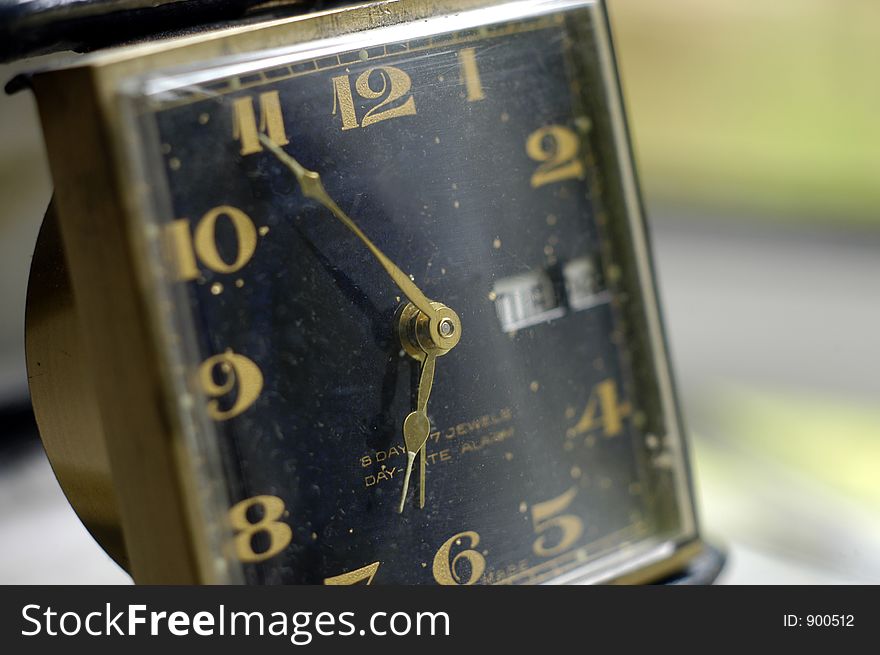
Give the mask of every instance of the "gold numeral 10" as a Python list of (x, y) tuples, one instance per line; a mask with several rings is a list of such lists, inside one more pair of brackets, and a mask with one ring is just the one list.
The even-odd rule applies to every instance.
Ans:
[(354, 585), (360, 582), (366, 581), (365, 584), (370, 585), (379, 568), (381, 562), (376, 562), (346, 573), (325, 579), (323, 585)]
[[(572, 487), (560, 496), (544, 502), (534, 504), (531, 509), (531, 516), (535, 533), (540, 535), (534, 543), (532, 549), (535, 554), (542, 557), (550, 557), (566, 551), (579, 539), (583, 532), (583, 524), (579, 516), (559, 514), (569, 507), (577, 494), (577, 487)], [(555, 546), (548, 547), (548, 534), (542, 534), (554, 529), (558, 530), (558, 540)]]
[(262, 151), (262, 145), (259, 139), (259, 133), (263, 131), (276, 146), (282, 146), (289, 143), (284, 124), (278, 90), (261, 93), (258, 97), (259, 111), (259, 126), (257, 122), (253, 96), (247, 96), (233, 100), (233, 138), (239, 141), (241, 147), (240, 151), (241, 155), (248, 155)]
[[(227, 349), (226, 352), (215, 355), (204, 361), (199, 368), (198, 374), (200, 386), (205, 394), (210, 398), (207, 407), (208, 414), (213, 420), (222, 421), (235, 417), (253, 405), (262, 391), (264, 378), (259, 368), (251, 359)], [(232, 395), (234, 400), (228, 409), (221, 409), (219, 398)]]
[[(475, 531), (464, 531), (453, 536), (444, 543), (437, 552), (433, 561), (433, 575), (438, 584), (445, 585), (472, 585), (479, 580), (485, 570), (486, 564), (484, 556), (474, 549), (480, 544), (480, 536)], [(454, 547), (463, 545), (465, 540), (469, 541), (471, 548), (463, 550), (452, 557), (451, 552)], [(462, 560), (468, 564), (468, 577), (463, 579), (459, 572), (459, 564)]]
[(580, 140), (574, 131), (566, 127), (558, 125), (550, 125), (538, 129), (529, 136), (526, 143), (526, 150), (529, 157), (534, 160), (541, 163), (530, 178), (531, 187), (537, 188), (544, 185), (574, 178), (582, 179), (585, 174), (584, 165), (578, 157), (580, 146)]
[[(356, 78), (354, 86), (357, 93), (361, 98), (369, 100), (381, 100), (366, 112), (363, 118), (359, 123), (351, 86), (351, 80), (349, 75), (336, 76), (332, 79), (334, 94), (332, 115), (340, 114), (342, 121), (342, 131), (363, 127), (396, 117), (416, 114), (415, 98), (409, 94), (412, 85), (410, 76), (401, 69), (391, 66), (381, 66), (367, 69)], [(405, 98), (402, 103), (394, 105)]]
[(623, 420), (631, 413), (631, 406), (627, 403), (618, 403), (617, 387), (614, 379), (607, 379), (595, 385), (591, 392), (586, 406), (581, 416), (575, 425), (567, 430), (566, 436), (571, 438), (590, 432), (601, 426), (604, 436), (610, 438), (619, 435), (623, 428)]
[[(247, 264), (255, 252), (257, 241), (257, 230), (253, 222), (246, 213), (232, 206), (223, 205), (214, 208), (207, 212), (198, 222), (192, 234), (189, 219), (178, 219), (166, 226), (166, 245), (175, 270), (175, 279), (185, 281), (199, 278), (199, 262), (214, 272), (225, 274), (236, 272)], [(237, 242), (235, 256), (229, 262), (222, 257), (218, 249), (216, 237), (216, 228), (220, 220), (228, 220), (235, 232)]]
[[(293, 534), (289, 525), (279, 520), (285, 513), (284, 501), (276, 496), (260, 495), (239, 502), (229, 510), (228, 517), (231, 526), (236, 532), (233, 542), (235, 553), (239, 560), (247, 563), (260, 562), (275, 556), (287, 547), (292, 540)], [(254, 541), (258, 535), (264, 535), (267, 546), (256, 553)], [(259, 508), (259, 518), (253, 522), (248, 518), (248, 511)]]

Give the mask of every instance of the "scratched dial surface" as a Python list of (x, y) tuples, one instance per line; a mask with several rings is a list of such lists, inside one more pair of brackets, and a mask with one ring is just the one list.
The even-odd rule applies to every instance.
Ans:
[[(670, 417), (663, 415), (643, 333), (641, 296), (633, 280), (624, 220), (601, 190), (616, 183), (601, 172), (615, 163), (602, 150), (606, 96), (597, 63), (590, 55), (584, 17), (552, 16), (356, 50), (224, 76), (153, 96), (142, 122), (160, 160), (169, 213), (161, 225), (174, 260), (174, 283), (183, 289), (198, 356), (192, 363), (221, 454), (235, 553), (251, 583), (423, 584), (526, 583), (549, 581), (630, 545), (679, 535), (690, 511), (680, 493), (684, 472), (664, 448)], [(329, 195), (428, 296), (453, 308), (461, 318), (462, 338), (456, 348), (438, 360), (428, 412), (432, 426), (426, 448), (425, 508), (418, 507), (420, 477), (418, 460), (403, 513), (398, 513), (406, 456), (401, 424), (414, 405), (419, 365), (404, 352), (394, 328), (396, 313), (406, 299), (362, 243), (320, 203), (306, 198), (290, 170), (261, 142), (260, 133), (320, 176)]]

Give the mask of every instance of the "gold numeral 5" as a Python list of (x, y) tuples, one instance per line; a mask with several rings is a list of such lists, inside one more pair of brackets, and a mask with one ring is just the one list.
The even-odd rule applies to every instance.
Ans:
[[(480, 536), (475, 531), (464, 531), (453, 536), (444, 543), (437, 552), (433, 561), (433, 575), (438, 584), (445, 585), (472, 585), (479, 580), (485, 570), (486, 562), (484, 556), (474, 549), (480, 544)], [(452, 547), (462, 545), (463, 540), (470, 540), (471, 549), (463, 550), (450, 559)], [(469, 575), (463, 581), (458, 571), (458, 564), (462, 559), (469, 564)]]
[[(175, 279), (188, 281), (199, 278), (199, 261), (209, 269), (215, 272), (225, 274), (236, 272), (245, 266), (250, 260), (255, 252), (257, 241), (257, 230), (253, 222), (245, 212), (232, 206), (222, 205), (209, 210), (197, 223), (193, 235), (190, 230), (190, 221), (186, 219), (178, 219), (167, 225), (165, 234), (167, 247), (175, 272)], [(219, 252), (216, 239), (216, 226), (221, 218), (229, 221), (236, 235), (236, 248), (235, 257), (230, 261), (225, 260)]]
[[(569, 548), (579, 539), (583, 532), (583, 523), (579, 517), (572, 515), (560, 515), (561, 512), (568, 508), (577, 494), (577, 487), (572, 487), (560, 496), (532, 506), (531, 515), (535, 533), (540, 535), (531, 548), (535, 554), (542, 557), (549, 557), (564, 552)], [(555, 528), (562, 532), (556, 546), (547, 547), (548, 535), (542, 534)]]
[[(260, 495), (239, 502), (229, 510), (228, 517), (230, 524), (237, 532), (233, 541), (236, 556), (240, 561), (249, 563), (264, 561), (278, 554), (291, 543), (293, 534), (289, 525), (279, 520), (285, 512), (284, 502), (278, 496)], [(254, 537), (261, 534), (265, 535), (269, 545), (258, 553), (254, 548)], [(254, 508), (260, 508), (262, 515), (257, 521), (248, 520), (248, 511)]]
[(616, 383), (614, 379), (606, 379), (595, 386), (591, 393), (584, 411), (576, 424), (567, 430), (566, 437), (571, 438), (591, 431), (601, 426), (606, 437), (613, 437), (619, 435), (623, 428), (622, 420), (630, 414), (631, 410), (629, 403), (618, 403)]
[(582, 179), (585, 174), (584, 165), (578, 157), (580, 142), (575, 132), (566, 127), (558, 125), (550, 125), (538, 129), (529, 136), (526, 143), (526, 151), (530, 158), (541, 163), (531, 177), (531, 186), (535, 188), (548, 184), (572, 178)]
[[(226, 352), (212, 356), (203, 362), (199, 368), (199, 382), (204, 393), (211, 399), (208, 403), (207, 410), (212, 419), (219, 421), (230, 419), (240, 414), (253, 404), (260, 395), (263, 385), (263, 376), (257, 365), (247, 357), (228, 350)], [(236, 391), (235, 401), (227, 410), (221, 410), (218, 398), (232, 393)], [(221, 376), (221, 383), (216, 381)]]
[(375, 562), (358, 569), (329, 578), (325, 578), (324, 585), (353, 585), (366, 580), (366, 585), (370, 585), (381, 563), (382, 562)]
[[(350, 75), (337, 76), (332, 79), (334, 92), (332, 115), (340, 114), (342, 121), (342, 131), (362, 127), (397, 117), (416, 114), (415, 98), (409, 94), (412, 85), (410, 76), (401, 69), (391, 66), (381, 66), (367, 69), (356, 78), (355, 89), (360, 97), (369, 100), (384, 99), (368, 110), (359, 124), (352, 91)], [(402, 104), (388, 107), (408, 96)], [(381, 85), (374, 88), (371, 83)]]
[(233, 138), (239, 141), (241, 147), (240, 151), (241, 155), (248, 155), (262, 151), (262, 146), (259, 139), (259, 132), (265, 133), (272, 142), (279, 147), (289, 143), (284, 124), (278, 90), (261, 93), (258, 97), (259, 109), (259, 127), (257, 123), (253, 96), (247, 96), (233, 100)]

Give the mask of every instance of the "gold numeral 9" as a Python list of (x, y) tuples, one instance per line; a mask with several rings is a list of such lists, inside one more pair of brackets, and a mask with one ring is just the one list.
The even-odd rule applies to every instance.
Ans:
[[(535, 533), (540, 535), (534, 543), (532, 549), (536, 556), (549, 557), (564, 552), (569, 548), (579, 539), (583, 532), (583, 523), (579, 517), (572, 515), (560, 515), (561, 512), (568, 508), (577, 494), (577, 487), (572, 487), (560, 496), (544, 502), (533, 505), (531, 511), (531, 517)], [(545, 533), (555, 528), (561, 531), (561, 535), (557, 544), (551, 547), (547, 547), (548, 537)]]
[(328, 578), (324, 579), (324, 585), (353, 585), (366, 580), (366, 585), (370, 585), (380, 565), (379, 561), (352, 571)]
[[(229, 522), (236, 533), (233, 542), (235, 553), (240, 561), (250, 563), (264, 561), (278, 554), (290, 544), (293, 535), (290, 526), (279, 520), (285, 512), (284, 502), (278, 496), (260, 495), (239, 502), (230, 509), (228, 515)], [(268, 546), (258, 553), (254, 549), (254, 537), (262, 533), (268, 538)], [(260, 508), (262, 515), (257, 521), (249, 521), (247, 514), (252, 508)]]
[[(433, 575), (438, 584), (445, 585), (472, 585), (479, 580), (485, 570), (486, 562), (484, 556), (474, 549), (480, 544), (480, 536), (475, 531), (464, 531), (453, 536), (444, 543), (437, 552), (433, 561)], [(463, 550), (450, 559), (452, 547), (462, 545), (462, 540), (469, 540), (471, 549)], [(459, 574), (458, 565), (462, 559), (469, 564), (469, 575), (464, 581)]]
[(566, 127), (558, 125), (550, 125), (538, 129), (529, 136), (526, 143), (526, 151), (530, 158), (541, 163), (531, 177), (531, 186), (537, 188), (544, 185), (574, 178), (582, 179), (585, 174), (584, 165), (578, 157), (580, 142), (575, 132)]
[[(200, 386), (205, 394), (211, 399), (207, 405), (208, 414), (213, 419), (219, 421), (230, 419), (240, 414), (252, 405), (258, 398), (263, 387), (263, 376), (257, 365), (247, 357), (228, 350), (226, 352), (212, 356), (202, 363), (198, 372)], [(236, 391), (234, 403), (227, 409), (221, 410), (218, 398), (231, 394)]]
[[(402, 104), (392, 107), (386, 107), (408, 96), (411, 86), (411, 78), (405, 71), (392, 66), (382, 66), (367, 69), (356, 78), (355, 89), (360, 97), (369, 100), (384, 99), (367, 111), (359, 124), (351, 87), (351, 81), (348, 75), (333, 77), (334, 98), (332, 115), (341, 114), (342, 130), (346, 130), (363, 127), (396, 117), (416, 114), (415, 98), (410, 95)], [(381, 85), (375, 88), (371, 82)]]
[(233, 101), (233, 138), (239, 141), (241, 146), (240, 155), (248, 155), (262, 151), (262, 145), (259, 139), (259, 132), (265, 133), (272, 142), (279, 147), (289, 143), (284, 124), (278, 90), (261, 93), (258, 98), (260, 113), (258, 127), (253, 98), (249, 96), (238, 98)]
[[(222, 205), (209, 210), (197, 223), (193, 235), (190, 230), (190, 223), (188, 219), (179, 219), (169, 224), (166, 229), (166, 245), (175, 270), (175, 279), (183, 281), (193, 280), (199, 277), (199, 262), (214, 272), (224, 274), (236, 272), (245, 266), (251, 259), (255, 251), (257, 242), (257, 230), (253, 222), (245, 212), (232, 206)], [(216, 238), (217, 222), (222, 219), (228, 220), (235, 231), (237, 245), (234, 259), (227, 261), (221, 255), (218, 249)]]
[(616, 383), (614, 379), (606, 379), (595, 386), (591, 393), (584, 411), (576, 424), (567, 430), (566, 435), (569, 439), (601, 427), (605, 436), (610, 438), (619, 435), (623, 428), (623, 419), (630, 414), (631, 408), (628, 403), (618, 403)]

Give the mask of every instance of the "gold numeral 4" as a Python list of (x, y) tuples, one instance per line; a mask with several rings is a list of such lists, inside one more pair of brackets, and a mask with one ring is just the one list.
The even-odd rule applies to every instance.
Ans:
[(572, 438), (592, 431), (601, 427), (605, 437), (615, 437), (623, 431), (623, 419), (629, 416), (631, 412), (631, 407), (629, 403), (618, 403), (617, 388), (615, 379), (611, 378), (598, 383), (592, 390), (585, 408), (577, 423), (566, 431), (567, 438)]
[(278, 90), (260, 93), (258, 97), (259, 111), (259, 126), (254, 105), (254, 98), (250, 95), (233, 100), (233, 138), (240, 142), (240, 152), (243, 156), (261, 152), (263, 148), (259, 138), (259, 132), (263, 133), (276, 145), (280, 147), (289, 143), (285, 128)]
[(392, 66), (381, 66), (367, 69), (356, 78), (354, 86), (359, 97), (368, 100), (380, 100), (371, 107), (359, 122), (353, 94), (350, 75), (335, 76), (332, 80), (334, 93), (332, 115), (340, 114), (342, 122), (342, 130), (361, 128), (392, 118), (416, 114), (415, 98), (409, 93), (412, 85), (410, 76), (404, 71)]
[[(285, 513), (285, 505), (282, 499), (274, 496), (260, 495), (239, 502), (229, 510), (228, 519), (236, 533), (233, 540), (234, 550), (239, 560), (246, 563), (261, 562), (278, 554), (286, 548), (292, 540), (293, 534), (289, 525), (279, 520)], [(256, 535), (264, 535), (267, 546), (258, 552), (253, 548)], [(254, 508), (260, 508), (260, 518), (254, 522), (248, 519), (248, 511)]]

